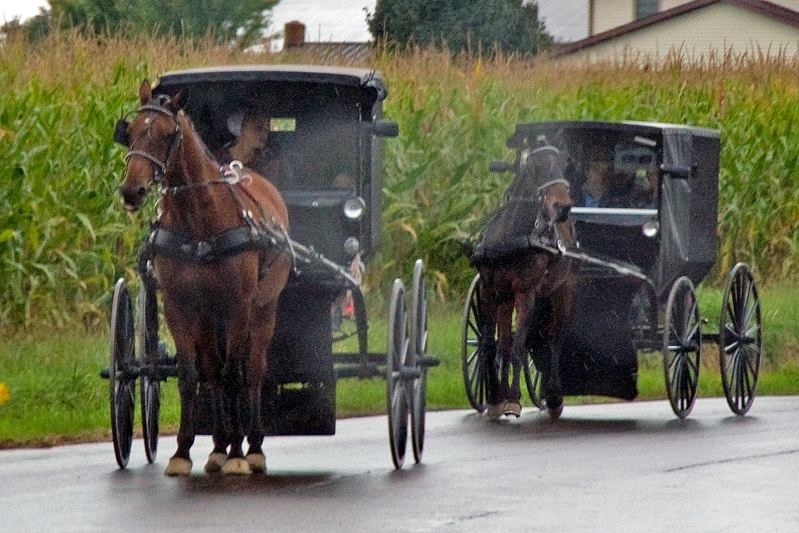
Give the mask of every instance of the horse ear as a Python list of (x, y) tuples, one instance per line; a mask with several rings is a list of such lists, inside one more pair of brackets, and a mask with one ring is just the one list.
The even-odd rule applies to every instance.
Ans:
[(144, 105), (150, 103), (152, 100), (152, 89), (149, 80), (145, 78), (142, 83), (139, 89), (139, 95), (141, 104)]
[(180, 89), (174, 96), (170, 98), (169, 102), (167, 103), (166, 107), (170, 109), (171, 111), (176, 112), (184, 107), (186, 103), (186, 95), (184, 89)]

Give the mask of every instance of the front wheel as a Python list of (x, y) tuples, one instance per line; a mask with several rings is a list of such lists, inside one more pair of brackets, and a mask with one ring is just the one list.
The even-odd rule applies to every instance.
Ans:
[(488, 386), (488, 364), (486, 359), (483, 335), (481, 328), (483, 320), (480, 299), (480, 275), (476, 274), (468, 290), (463, 315), (462, 348), (462, 366), (463, 378), (467, 397), (472, 407), (480, 413), (486, 411), (486, 398)]
[(668, 298), (665, 317), (662, 348), (665, 378), (668, 397), (674, 412), (680, 419), (684, 419), (691, 411), (696, 399), (700, 366), (701, 338), (701, 324), (698, 305), (693, 285), (688, 277), (683, 276), (674, 283)]
[(157, 298), (154, 289), (145, 280), (140, 290), (137, 311), (137, 327), (139, 340), (138, 345), (140, 353), (139, 360), (143, 367), (140, 379), (140, 393), (143, 437), (146, 457), (150, 464), (156, 460), (159, 434), (160, 399), (160, 381), (158, 373), (159, 359), (159, 344), (158, 333), (159, 327)]
[(527, 361), (525, 367), (523, 368), (526, 385), (531, 402), (540, 410), (545, 410), (547, 406), (544, 396), (542, 381), (542, 374), (537, 368), (534, 363), (532, 349), (527, 349)]
[(112, 436), (116, 460), (121, 470), (127, 467), (132, 446), (134, 423), (135, 393), (135, 383), (138, 376), (135, 358), (135, 340), (133, 308), (128, 288), (124, 278), (120, 278), (115, 287), (111, 312), (110, 365), (109, 373), (110, 391), (110, 403)]
[(389, 437), (392, 459), (395, 468), (400, 469), (404, 462), (408, 436), (409, 402), (406, 375), (406, 363), (409, 345), (408, 332), (408, 323), (405, 302), (404, 286), (401, 280), (396, 279), (392, 289), (388, 326), (387, 358), (386, 371), (388, 423)]

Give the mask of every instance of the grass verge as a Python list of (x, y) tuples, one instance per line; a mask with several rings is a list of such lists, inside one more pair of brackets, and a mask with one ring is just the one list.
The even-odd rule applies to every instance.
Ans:
[[(0, 448), (47, 446), (55, 444), (110, 440), (109, 382), (100, 378), (100, 370), (108, 366), (109, 352), (107, 335), (60, 331), (55, 333), (22, 334), (5, 332), (0, 347), (0, 382), (8, 388), (8, 398), (0, 404)], [(764, 358), (758, 388), (758, 395), (799, 395), (799, 364), (796, 353), (799, 324), (799, 306), (791, 295), (796, 294), (797, 287), (779, 286), (762, 291), (764, 342)], [(441, 360), (440, 366), (431, 369), (428, 376), (428, 410), (468, 408), (461, 371), (461, 321), (459, 305), (430, 312), (428, 352)], [(337, 413), (340, 418), (384, 413), (386, 402), (385, 380), (376, 378), (367, 380), (343, 379), (337, 384)], [(639, 356), (639, 399), (665, 399), (665, 383), (658, 353)], [(699, 397), (723, 396), (715, 345), (704, 345)], [(175, 432), (179, 417), (179, 402), (175, 379), (169, 379), (162, 388), (161, 417), (162, 434)], [(700, 307), (708, 318), (708, 331), (713, 330), (721, 298), (720, 290), (702, 287), (699, 291)], [(372, 321), (369, 333), (370, 351), (384, 351), (386, 327), (381, 309), (370, 309)], [(567, 398), (567, 403), (586, 403), (606, 400), (593, 397)], [(140, 424), (140, 416), (137, 410), (135, 423)]]

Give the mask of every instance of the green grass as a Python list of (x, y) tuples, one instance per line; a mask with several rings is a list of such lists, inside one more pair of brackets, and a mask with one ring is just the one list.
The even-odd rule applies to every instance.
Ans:
[[(8, 387), (11, 398), (0, 406), (0, 447), (37, 446), (69, 442), (106, 440), (110, 438), (109, 405), (109, 382), (100, 378), (99, 371), (107, 367), (109, 358), (107, 334), (59, 331), (55, 333), (41, 332), (37, 335), (5, 333), (0, 349), (0, 382)], [(799, 395), (799, 361), (796, 356), (796, 340), (799, 336), (799, 308), (790, 296), (798, 290), (793, 286), (780, 286), (761, 291), (764, 321), (765, 357), (758, 387), (758, 395)], [(428, 376), (428, 410), (468, 408), (461, 372), (461, 303), (454, 302), (447, 306), (435, 306), (429, 317), (428, 352), (441, 360), (440, 366), (430, 369)], [(384, 413), (386, 404), (385, 380), (378, 378), (361, 380), (341, 379), (337, 385), (337, 409), (339, 418)], [(639, 356), (639, 399), (665, 399), (664, 377), (659, 353)], [(699, 397), (723, 396), (715, 345), (707, 344), (703, 346), (703, 363), (700, 378)], [(171, 378), (162, 386), (161, 433), (175, 432), (179, 418), (179, 403), (175, 378)], [(385, 349), (386, 323), (384, 306), (378, 302), (370, 306), (369, 350), (379, 352)], [(713, 313), (717, 315), (721, 294), (718, 289), (701, 287), (698, 292), (703, 316), (708, 316), (707, 331), (715, 331)], [(567, 398), (567, 403), (586, 403), (606, 400), (593, 397)], [(351, 351), (355, 348), (348, 344), (342, 350)]]

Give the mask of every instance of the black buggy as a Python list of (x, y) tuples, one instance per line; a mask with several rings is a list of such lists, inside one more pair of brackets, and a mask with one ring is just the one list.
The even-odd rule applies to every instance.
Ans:
[[(187, 102), (185, 110), (212, 153), (233, 139), (243, 108), (255, 106), (270, 119), (269, 148), (290, 159), (292, 180), (278, 185), (289, 210), (291, 246), (295, 259), (295, 270), (281, 295), (263, 403), (262, 414), (267, 435), (334, 435), (336, 422), (336, 382), (337, 378), (382, 376), (386, 378), (390, 448), (396, 469), (404, 463), (409, 423), (414, 459), (420, 462), (424, 445), (427, 369), (439, 362), (425, 352), (427, 332), (425, 282), (421, 260), (416, 260), (408, 309), (403, 281), (396, 279), (391, 293), (387, 353), (370, 353), (367, 347), (367, 316), (360, 284), (361, 270), (378, 248), (381, 230), (382, 158), (381, 139), (398, 135), (397, 123), (382, 119), (382, 103), (388, 92), (380, 72), (366, 69), (285, 65), (211, 67), (163, 74), (155, 91), (172, 96), (182, 89)], [(158, 442), (161, 382), (177, 375), (175, 359), (159, 339), (158, 288), (149, 259), (142, 254), (138, 267), (142, 285), (134, 305), (125, 278), (117, 281), (112, 306), (110, 368), (101, 373), (110, 380), (111, 422), (116, 459), (121, 469), (127, 465), (133, 437), (136, 384), (138, 379), (146, 456), (149, 462), (155, 461)], [(210, 394), (200, 383), (196, 421), (197, 434), (212, 434)], [(350, 353), (333, 347), (351, 337), (357, 339), (357, 351)]]
[[(718, 243), (717, 216), (720, 139), (716, 130), (660, 123), (546, 122), (518, 125), (506, 145), (518, 151), (515, 163), (491, 162), (492, 171), (519, 171), (522, 150), (539, 142), (551, 143), (571, 156), (568, 178), (575, 203), (569, 215), (575, 226), (579, 248), (553, 250), (578, 260), (579, 280), (561, 355), (560, 376), (564, 395), (596, 395), (631, 400), (637, 397), (638, 354), (661, 351), (668, 397), (674, 412), (680, 419), (689, 415), (696, 398), (703, 341), (718, 343), (721, 375), (726, 399), (733, 413), (745, 415), (754, 400), (761, 358), (762, 334), (759, 295), (750, 267), (740, 262), (731, 269), (724, 289), (718, 333), (704, 333), (694, 288), (715, 266)], [(486, 407), (487, 372), (498, 372), (486, 365), (481, 330), (479, 273), (467, 291), (462, 341), (462, 366), (467, 395), (473, 407), (481, 413)], [(543, 410), (545, 404), (539, 370), (548, 366), (548, 350), (542, 334), (550, 313), (546, 299), (538, 299), (527, 345), (528, 361), (523, 374), (532, 403)], [(600, 201), (591, 197), (587, 178), (593, 164), (611, 181)]]

